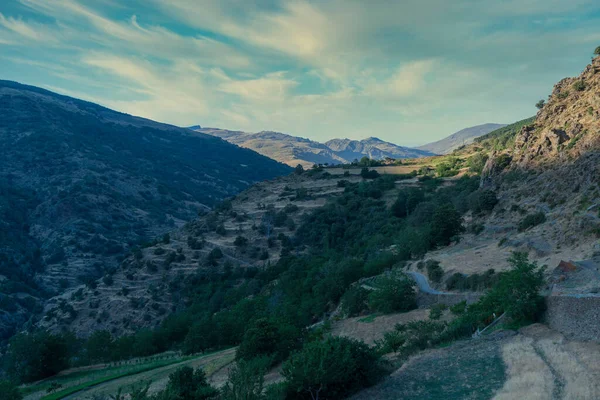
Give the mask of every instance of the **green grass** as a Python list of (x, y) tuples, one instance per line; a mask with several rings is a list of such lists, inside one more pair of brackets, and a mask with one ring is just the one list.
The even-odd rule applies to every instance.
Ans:
[(174, 364), (186, 361), (195, 357), (185, 357), (175, 360), (169, 360), (154, 362), (145, 365), (141, 365), (127, 370), (108, 375), (75, 385), (45, 396), (41, 397), (41, 400), (58, 400), (84, 389), (109, 381), (129, 376)]
[(38, 392), (46, 392), (53, 382), (62, 385), (63, 389), (51, 394), (42, 397), (42, 399), (59, 399), (83, 388), (110, 380), (147, 371), (158, 368), (178, 363), (194, 358), (193, 356), (179, 357), (164, 360), (157, 361), (148, 360), (140, 364), (136, 364), (115, 366), (110, 366), (102, 369), (82, 371), (78, 371), (67, 375), (52, 377), (38, 383), (20, 388), (21, 394), (26, 395)]
[(360, 319), (357, 321), (364, 323), (370, 323), (374, 321), (378, 315), (376, 314), (372, 314), (368, 316)]

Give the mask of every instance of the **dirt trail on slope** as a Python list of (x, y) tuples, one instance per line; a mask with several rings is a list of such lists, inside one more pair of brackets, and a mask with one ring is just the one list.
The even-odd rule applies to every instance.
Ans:
[(600, 345), (594, 343), (571, 341), (566, 340), (564, 336), (540, 324), (535, 324), (521, 330), (521, 334), (502, 347), (503, 359), (506, 365), (508, 378), (503, 387), (494, 398), (494, 400), (523, 399), (584, 400), (595, 400), (600, 398)]

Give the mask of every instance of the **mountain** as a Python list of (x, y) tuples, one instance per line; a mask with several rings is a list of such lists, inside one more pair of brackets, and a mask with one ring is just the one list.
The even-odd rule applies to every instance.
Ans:
[(475, 138), (479, 137), (503, 127), (507, 125), (505, 124), (488, 123), (463, 129), (441, 140), (426, 144), (418, 147), (418, 149), (428, 151), (437, 154), (447, 154), (460, 147), (461, 146), (472, 143)]
[(10, 81), (0, 81), (0, 233), (0, 339), (9, 335), (42, 307), (48, 298), (82, 282), (91, 283), (119, 265), (125, 254), (143, 242), (147, 242), (196, 216), (199, 210), (204, 210), (250, 186), (255, 182), (289, 173), (291, 168), (249, 150), (240, 148), (213, 136), (113, 111), (98, 105)]
[(265, 131), (256, 133), (250, 133), (212, 128), (202, 128), (195, 126), (188, 128), (195, 131), (219, 137), (239, 146), (254, 150), (266, 156), (291, 166), (301, 164), (305, 167), (310, 167), (314, 164), (331, 164), (350, 163), (365, 156), (376, 159), (381, 159), (388, 157), (397, 159), (404, 158), (414, 158), (434, 155), (430, 152), (400, 146), (374, 138), (370, 138), (358, 141), (347, 139), (333, 139), (325, 143), (321, 143), (307, 139), (276, 132)]
[(374, 137), (370, 137), (359, 141), (347, 139), (333, 139), (324, 143), (339, 156), (346, 160), (351, 161), (355, 159), (359, 159), (366, 156), (372, 159), (377, 159), (392, 158), (397, 159), (425, 157), (433, 155), (433, 153), (425, 150), (421, 150), (399, 146)]

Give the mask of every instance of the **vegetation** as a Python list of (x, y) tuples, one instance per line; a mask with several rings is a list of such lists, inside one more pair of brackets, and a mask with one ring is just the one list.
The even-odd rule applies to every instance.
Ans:
[(2, 394), (2, 398), (6, 400), (21, 400), (23, 397), (19, 391), (16, 385), (14, 385), (11, 381), (7, 380), (0, 380), (0, 393)]
[[(539, 293), (544, 283), (544, 269), (528, 261), (526, 253), (513, 253), (509, 260), (512, 266), (511, 270), (497, 274), (496, 282), (490, 290), (476, 303), (469, 305), (464, 302), (452, 306), (449, 310), (458, 317), (449, 323), (430, 321), (419, 321), (401, 325), (397, 325), (394, 332), (385, 336), (377, 345), (382, 353), (390, 352), (401, 353), (401, 358), (405, 358), (420, 350), (453, 340), (469, 336), (478, 329), (483, 328), (493, 320), (495, 316), (499, 316), (505, 313), (508, 320), (516, 324), (523, 324), (538, 321), (545, 307), (543, 298)], [(435, 318), (439, 311), (432, 312)]]
[(498, 129), (487, 134), (474, 139), (474, 143), (482, 145), (486, 149), (500, 151), (511, 147), (514, 143), (514, 139), (524, 126), (530, 125), (535, 122), (535, 117), (531, 117)]
[(288, 361), (284, 364), (282, 374), (286, 379), (288, 390), (299, 398), (320, 399), (338, 399), (343, 398), (363, 388), (373, 384), (382, 376), (378, 367), (378, 355), (364, 343), (341, 337), (330, 337), (323, 341), (316, 341), (306, 344), (302, 350), (292, 355)]
[(532, 214), (529, 214), (519, 223), (518, 228), (519, 231), (524, 231), (532, 227), (536, 226), (545, 222), (546, 221), (546, 217), (544, 213), (540, 211)]
[(573, 89), (576, 91), (583, 91), (586, 89), (586, 85), (584, 81), (582, 80), (577, 80), (573, 85)]
[(378, 286), (377, 290), (373, 290), (368, 296), (368, 303), (370, 310), (384, 313), (401, 312), (409, 311), (417, 307), (416, 300), (416, 293), (413, 287), (413, 282), (403, 274), (400, 278), (391, 277), (381, 279)]
[(545, 100), (543, 99), (540, 100), (535, 104), (536, 108), (541, 109), (543, 108), (545, 104)]

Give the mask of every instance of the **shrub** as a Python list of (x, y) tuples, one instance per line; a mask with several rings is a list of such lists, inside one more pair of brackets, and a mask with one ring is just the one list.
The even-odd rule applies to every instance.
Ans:
[(331, 337), (323, 341), (315, 341), (307, 343), (302, 350), (292, 355), (288, 361), (284, 363), (282, 373), (288, 384), (289, 391), (303, 397), (306, 392), (314, 399), (320, 398), (329, 399), (339, 399), (344, 398), (355, 392), (376, 382), (381, 374), (378, 364), (379, 358), (376, 352), (363, 343), (355, 340), (341, 337)]
[(533, 214), (528, 215), (519, 223), (518, 228), (519, 231), (524, 231), (532, 227), (536, 226), (545, 222), (546, 221), (546, 217), (544, 213), (540, 211)]
[(263, 395), (264, 385), (264, 376), (270, 364), (270, 359), (266, 357), (261, 357), (250, 360), (238, 360), (235, 366), (230, 370), (228, 381), (221, 391), (221, 400), (264, 400), (265, 396)]
[(584, 81), (582, 80), (577, 80), (573, 85), (573, 89), (577, 91), (583, 91), (586, 89), (586, 85)]
[(245, 237), (240, 235), (236, 237), (234, 241), (234, 245), (237, 247), (243, 247), (247, 246), (248, 243), (248, 239)]
[(594, 50), (594, 54), (596, 55), (600, 55), (600, 46), (599, 46)]
[(285, 359), (291, 351), (298, 347), (302, 334), (300, 330), (285, 322), (264, 318), (256, 320), (244, 333), (243, 339), (236, 353), (236, 358), (240, 360), (250, 360), (259, 357), (269, 357), (272, 363), (280, 362)]
[(472, 193), (469, 197), (469, 208), (475, 213), (488, 212), (492, 211), (498, 201), (495, 191), (484, 189), (486, 190), (478, 190)]
[(369, 292), (365, 289), (359, 286), (355, 286), (347, 290), (341, 299), (342, 309), (346, 315), (352, 317), (360, 314), (367, 308), (367, 304)]
[(416, 294), (413, 286), (413, 282), (403, 275), (401, 278), (383, 278), (379, 285), (379, 289), (371, 291), (368, 297), (369, 308), (374, 311), (384, 312), (382, 313), (403, 312), (408, 311), (416, 308)]
[(443, 314), (443, 313), (447, 308), (448, 310), (448, 306), (442, 303), (438, 303), (440, 304), (435, 304), (430, 308), (429, 317), (432, 320), (439, 320)]
[(155, 395), (155, 400), (193, 400), (216, 399), (220, 393), (208, 383), (205, 373), (201, 368), (195, 370), (187, 366), (179, 368), (169, 376), (169, 380), (165, 389)]
[(8, 380), (0, 380), (0, 392), (5, 400), (22, 400), (23, 397), (20, 392), (17, 386)]
[(541, 109), (543, 108), (545, 104), (545, 100), (542, 99), (540, 100), (535, 104), (536, 108)]
[(441, 267), (439, 262), (435, 260), (428, 260), (426, 264), (426, 267), (429, 280), (435, 283), (440, 283), (442, 278), (443, 278), (444, 272), (442, 268)]
[(375, 179), (379, 177), (379, 173), (375, 170), (369, 170), (369, 168), (367, 167), (363, 167), (360, 174), (363, 179)]
[(304, 167), (300, 164), (299, 164), (295, 167), (294, 172), (295, 174), (300, 175), (304, 173), (305, 172)]
[(557, 97), (560, 99), (566, 99), (569, 95), (569, 91), (567, 90), (564, 91), (560, 92), (557, 95)]

